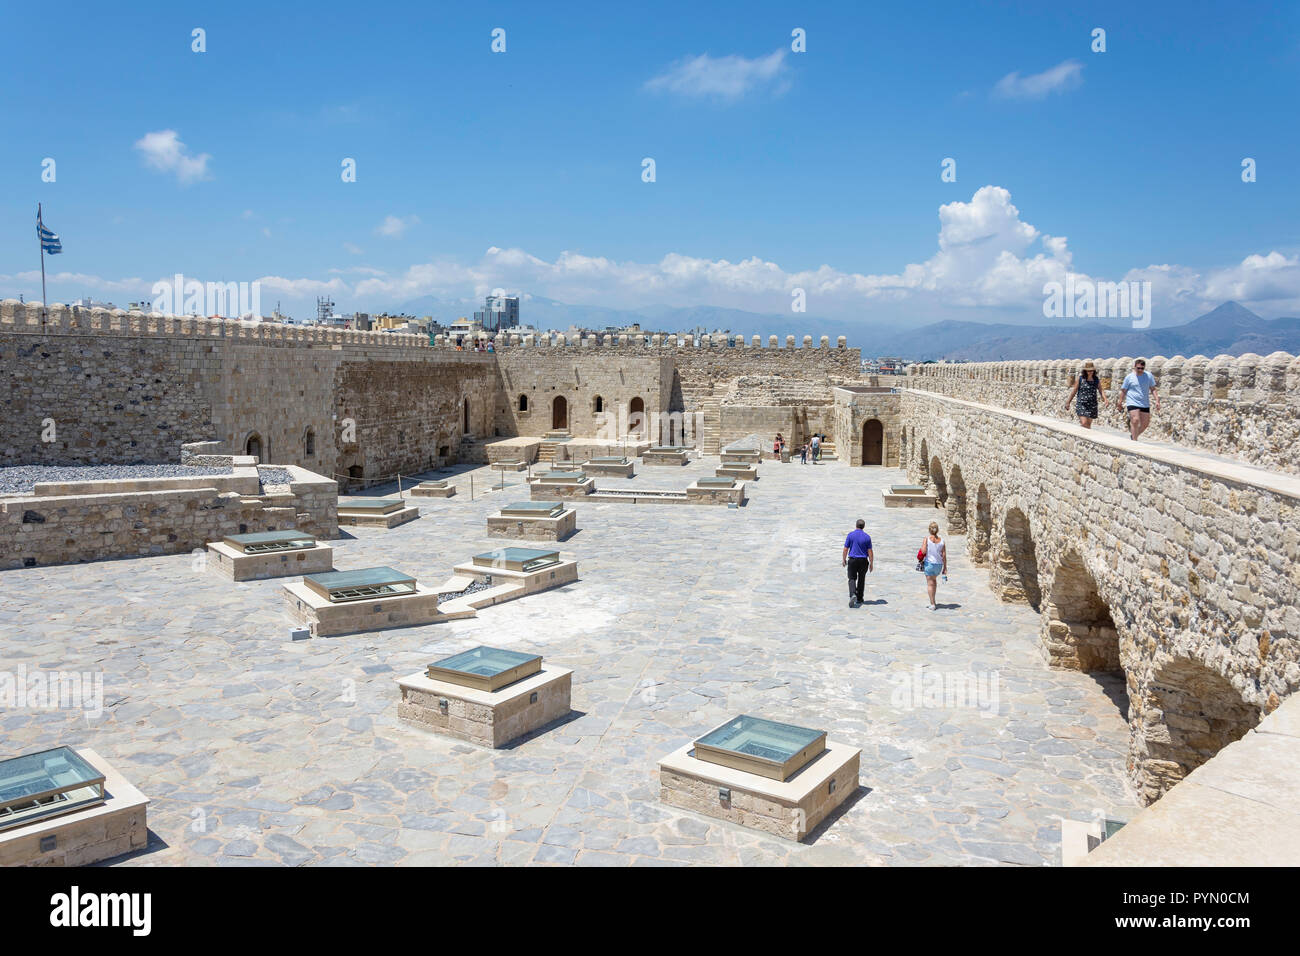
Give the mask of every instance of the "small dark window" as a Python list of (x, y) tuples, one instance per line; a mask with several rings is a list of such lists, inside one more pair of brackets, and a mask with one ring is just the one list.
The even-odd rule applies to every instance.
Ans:
[(310, 457), (314, 455), (315, 451), (315, 435), (314, 430), (308, 428), (305, 438), (305, 455)]
[(598, 395), (594, 398), (594, 411), (597, 413), (602, 413), (604, 409), (603, 397)]
[(527, 395), (522, 394), (519, 396), (518, 407), (518, 411), (528, 411), (529, 404)]

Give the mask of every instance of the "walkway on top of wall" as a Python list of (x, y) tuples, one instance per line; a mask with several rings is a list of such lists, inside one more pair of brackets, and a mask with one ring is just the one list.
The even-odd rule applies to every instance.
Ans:
[(1241, 739), (1230, 744), (1188, 776), (1153, 805), (1139, 812), (1129, 823), (1084, 859), (1087, 866), (1296, 866), (1300, 861), (1300, 758), (1300, 697), (1290, 698)]
[(904, 389), (904, 393), (922, 396), (1016, 419), (1122, 452), (1140, 455), (1156, 461), (1199, 472), (1210, 477), (1256, 487), (1265, 491), (1300, 500), (1300, 477), (1247, 464), (1238, 460), (1205, 452), (1166, 442), (1143, 440), (1134, 441), (1125, 433), (1112, 428), (1097, 426), (1087, 429), (1075, 423), (953, 397), (921, 389)]

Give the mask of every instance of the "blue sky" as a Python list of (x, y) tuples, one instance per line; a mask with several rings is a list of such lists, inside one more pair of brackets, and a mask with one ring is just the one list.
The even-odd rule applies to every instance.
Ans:
[[(49, 261), (50, 298), (148, 299), (153, 281), (177, 272), (203, 280), (261, 281), (264, 313), (278, 300), (299, 316), (325, 290), (345, 309), (375, 310), (423, 296), (473, 298), (496, 288), (603, 306), (710, 305), (788, 313), (793, 288), (805, 289), (809, 314), (903, 324), (944, 319), (1041, 321), (1042, 281), (1069, 272), (1098, 279), (1153, 280), (1162, 319), (1187, 318), (1232, 297), (1268, 316), (1300, 313), (1300, 122), (1300, 5), (1098, 4), (1065, 12), (1045, 5), (685, 4), (316, 4), (288, 9), (269, 4), (149, 4), (7, 5), (0, 22), (11, 43), (2, 93), (10, 141), (1, 154), (0, 294), (40, 296), (32, 218), (39, 200), (66, 253)], [(357, 182), (340, 181), (342, 158), (357, 160)], [(1257, 160), (1257, 182), (1241, 182), (1242, 158)], [(940, 162), (956, 159), (957, 182), (941, 182)], [(506, 29), (506, 53), (491, 52), (491, 30)], [(1091, 52), (1093, 28), (1106, 29), (1106, 53)], [(206, 30), (207, 52), (191, 52), (193, 28)], [(806, 30), (807, 52), (791, 51), (793, 28)], [(656, 182), (642, 182), (642, 158), (655, 159)], [(40, 180), (45, 157), (56, 160), (56, 182)]]

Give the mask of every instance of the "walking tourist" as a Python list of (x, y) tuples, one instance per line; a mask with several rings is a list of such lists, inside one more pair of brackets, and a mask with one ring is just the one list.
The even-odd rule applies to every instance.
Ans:
[(932, 611), (936, 609), (936, 596), (938, 577), (941, 573), (947, 580), (946, 546), (939, 535), (939, 525), (932, 521), (929, 525), (929, 534), (923, 542), (921, 549), (923, 553), (923, 570), (926, 580), (928, 599), (928, 609)]
[(1075, 403), (1075, 412), (1082, 427), (1090, 428), (1092, 423), (1098, 416), (1098, 395), (1102, 401), (1106, 400), (1105, 391), (1092, 360), (1085, 362), (1082, 370), (1074, 383), (1066, 402), (1067, 411), (1073, 399)]
[(811, 440), (811, 448), (813, 463), (816, 464), (818, 460), (820, 452), (820, 439), (818, 435), (814, 434)]
[(1160, 405), (1154, 378), (1146, 370), (1146, 362), (1140, 358), (1135, 361), (1133, 370), (1125, 378), (1121, 384), (1117, 407), (1122, 410), (1126, 408), (1129, 421), (1131, 439), (1137, 440), (1150, 424), (1152, 403), (1158, 413)]
[(800, 449), (800, 455), (801, 463), (806, 465), (808, 462), (808, 458), (809, 448), (808, 443), (804, 443)]
[(866, 574), (871, 571), (874, 559), (871, 538), (864, 530), (865, 524), (864, 519), (858, 519), (854, 530), (850, 531), (846, 537), (842, 554), (842, 566), (847, 567), (849, 591), (849, 608), (859, 607), (863, 601)]
[(774, 440), (773, 449), (774, 459), (779, 461), (781, 458), (781, 452), (784, 442), (780, 433), (777, 433)]

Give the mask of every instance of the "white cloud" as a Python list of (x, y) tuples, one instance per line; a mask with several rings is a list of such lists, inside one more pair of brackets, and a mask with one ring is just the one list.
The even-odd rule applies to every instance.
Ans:
[(1022, 76), (1017, 72), (1008, 73), (994, 86), (994, 95), (1010, 99), (1041, 99), (1053, 93), (1065, 91), (1076, 88), (1082, 84), (1083, 64), (1075, 60), (1067, 60), (1040, 73)]
[(409, 227), (420, 222), (418, 216), (412, 216), (405, 218), (389, 215), (374, 229), (375, 234), (387, 238), (401, 238), (406, 232)]
[(191, 155), (175, 130), (168, 129), (147, 133), (133, 145), (141, 152), (147, 166), (162, 172), (173, 173), (181, 184), (188, 184), (210, 178), (207, 167), (211, 154)]
[[(429, 294), (443, 300), (475, 300), (499, 290), (529, 293), (573, 304), (621, 307), (714, 305), (789, 316), (797, 332), (802, 318), (790, 313), (791, 291), (804, 288), (810, 316), (917, 325), (947, 317), (1042, 322), (1043, 287), (1048, 281), (1063, 282), (1068, 272), (1078, 279), (1151, 281), (1158, 323), (1190, 320), (1231, 298), (1264, 315), (1300, 315), (1300, 254), (1293, 249), (1248, 255), (1238, 263), (1206, 270), (1171, 264), (1148, 265), (1119, 276), (1091, 276), (1077, 268), (1066, 237), (1048, 234), (1023, 219), (1007, 189), (987, 184), (968, 200), (941, 205), (935, 251), (922, 261), (902, 264), (896, 271), (877, 273), (848, 271), (825, 264), (801, 270), (787, 270), (775, 262), (755, 256), (735, 261), (668, 253), (655, 262), (623, 261), (568, 249), (549, 261), (519, 248), (490, 247), (476, 262), (441, 260), (418, 263), (395, 273), (364, 265), (331, 269), (327, 280), (262, 276), (263, 294), (277, 293), (306, 307), (316, 295), (331, 294), (346, 308), (379, 309)], [(51, 299), (69, 299), (92, 292), (109, 292), (128, 297), (147, 295), (152, 282), (136, 279), (108, 280), (85, 274), (61, 273), (50, 276)], [(39, 271), (0, 277), (4, 294), (39, 294)]]
[(343, 245), (344, 250), (353, 255), (360, 255), (364, 254), (364, 250), (355, 244), (350, 242), (344, 242)]
[(771, 86), (780, 93), (788, 86), (787, 75), (786, 49), (781, 48), (768, 55), (754, 58), (732, 55), (715, 58), (705, 54), (680, 60), (672, 64), (663, 72), (645, 83), (645, 89), (696, 97), (711, 97), (734, 100), (765, 86)]

